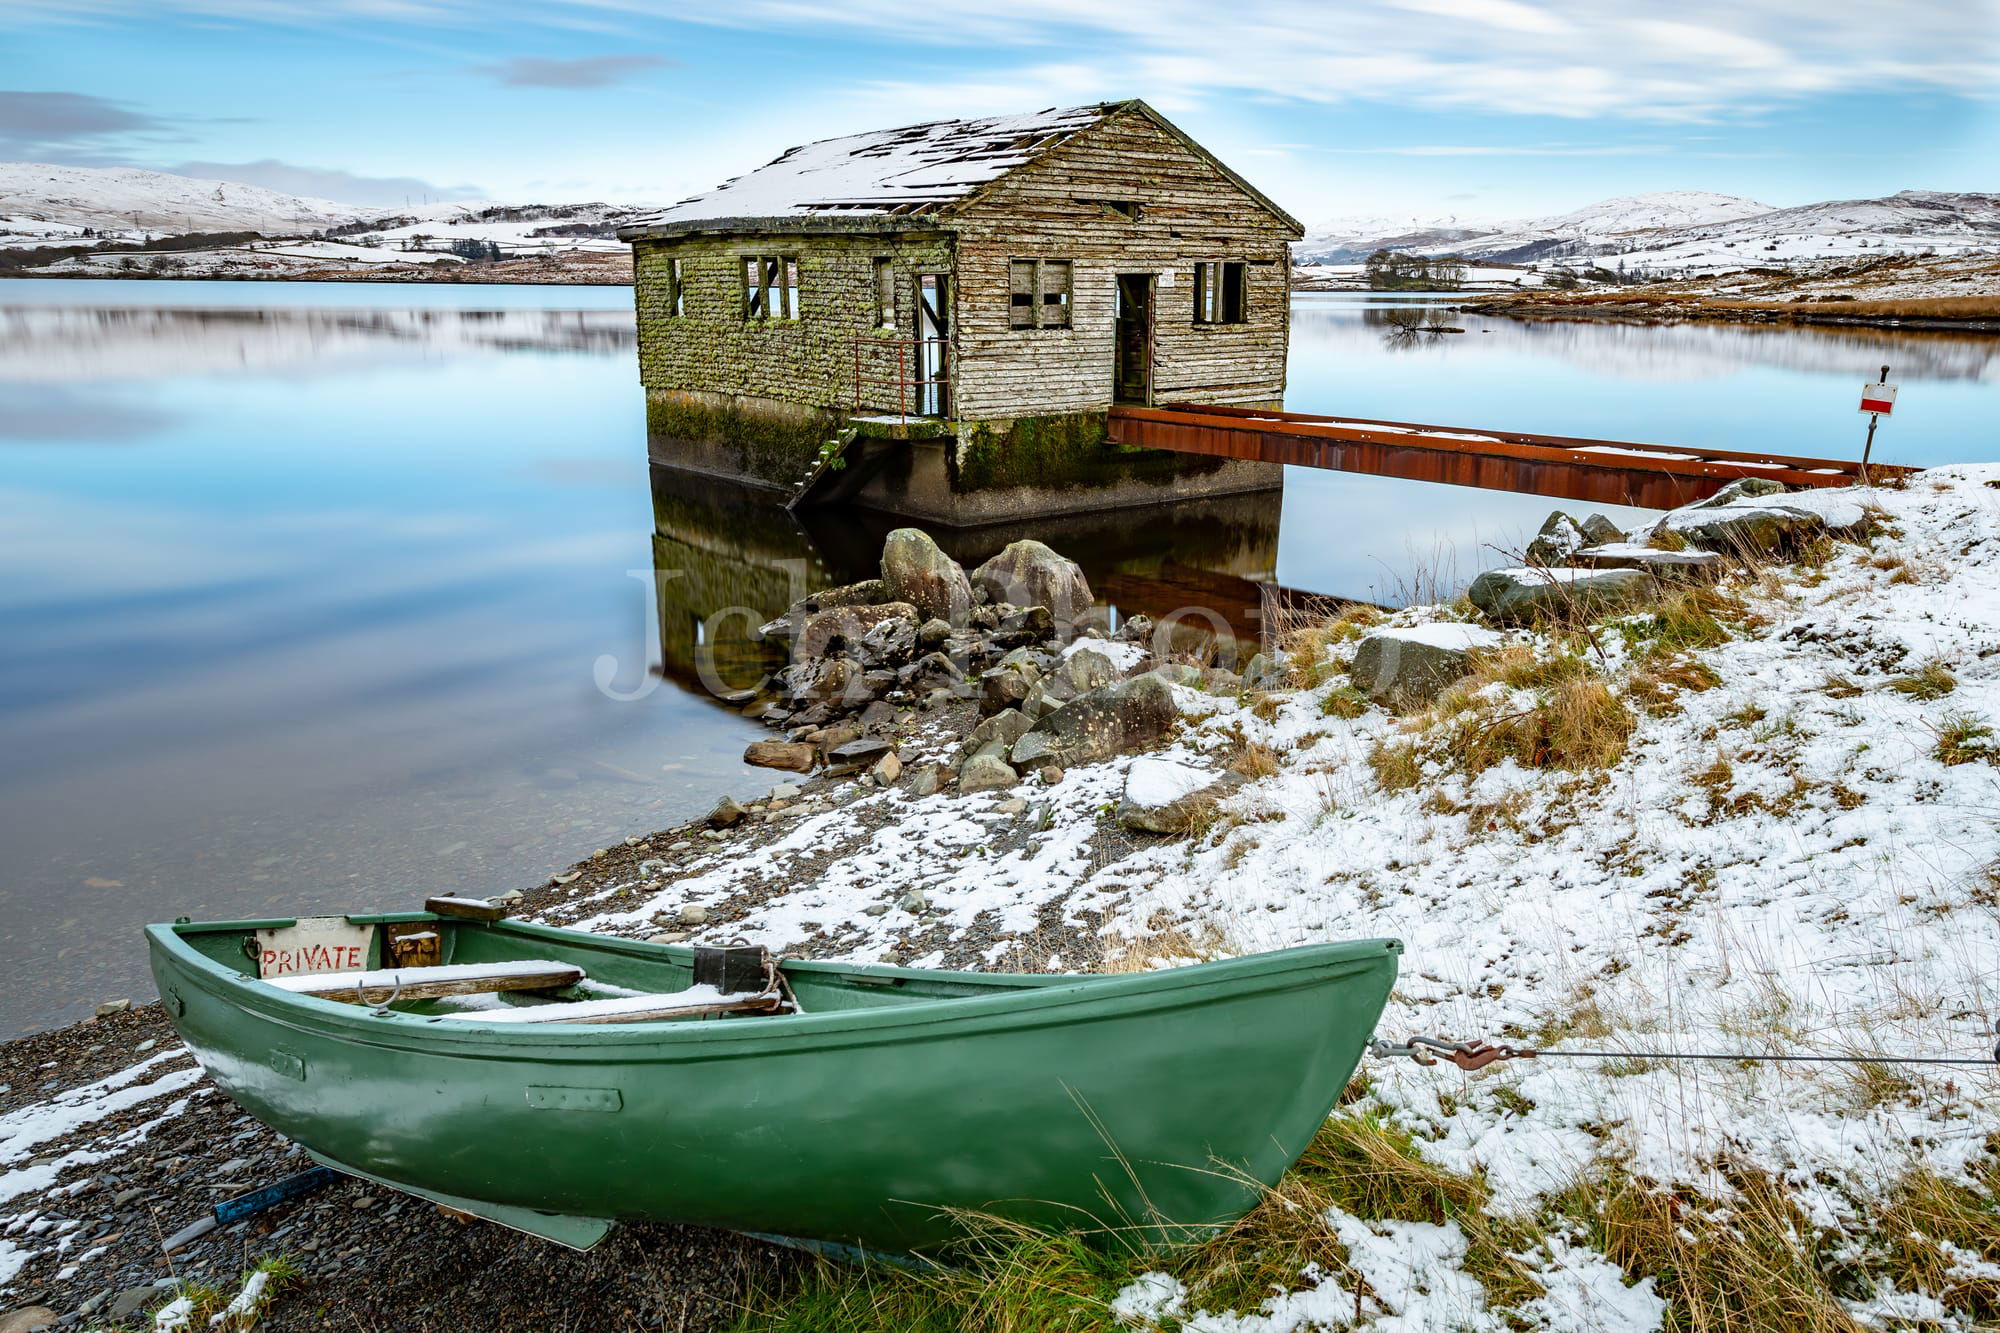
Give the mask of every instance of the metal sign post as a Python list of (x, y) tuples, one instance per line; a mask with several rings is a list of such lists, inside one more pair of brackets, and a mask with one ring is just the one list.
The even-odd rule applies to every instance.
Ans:
[(1882, 365), (1878, 382), (1864, 384), (1859, 411), (1870, 416), (1859, 471), (1861, 484), (1869, 484), (1868, 465), (1874, 436), (1881, 417), (1891, 415), (1899, 386), (1887, 383), (1890, 366)]

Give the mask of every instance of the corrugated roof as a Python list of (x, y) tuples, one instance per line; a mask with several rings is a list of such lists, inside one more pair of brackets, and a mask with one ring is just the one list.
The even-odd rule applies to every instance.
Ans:
[(924, 212), (961, 199), (1102, 119), (1118, 104), (1099, 104), (1020, 115), (940, 121), (825, 140), (792, 148), (767, 165), (629, 225), (639, 227), (723, 219), (826, 215), (879, 216)]

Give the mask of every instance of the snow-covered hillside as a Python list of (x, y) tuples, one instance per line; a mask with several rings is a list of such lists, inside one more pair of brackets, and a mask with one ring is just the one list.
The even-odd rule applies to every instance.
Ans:
[(1375, 248), (1456, 255), (1502, 263), (1618, 267), (1661, 273), (1698, 273), (1890, 253), (2000, 251), (2000, 194), (1906, 191), (1881, 199), (1833, 201), (1777, 209), (1743, 197), (1696, 191), (1668, 191), (1610, 199), (1561, 215), (1499, 224), (1475, 234), (1437, 220), (1367, 218), (1330, 222), (1312, 230), (1296, 250), (1301, 261), (1331, 264), (1354, 262)]
[(298, 237), (324, 231), (385, 251), (420, 250), (449, 251), (454, 240), (474, 240), (496, 244), (509, 255), (581, 249), (623, 249), (612, 232), (644, 208), (601, 203), (507, 204), (488, 201), (431, 204), (403, 210), (287, 195), (247, 185), (131, 168), (92, 168), (30, 163), (0, 163), (0, 246), (85, 244), (94, 239), (134, 240), (156, 235), (251, 230), (268, 237)]
[(267, 234), (298, 234), (357, 221), (380, 211), (321, 199), (299, 197), (247, 185), (132, 168), (95, 168), (35, 163), (0, 163), (0, 217), (6, 230), (20, 236), (40, 232), (66, 239), (80, 229), (190, 232), (255, 230)]

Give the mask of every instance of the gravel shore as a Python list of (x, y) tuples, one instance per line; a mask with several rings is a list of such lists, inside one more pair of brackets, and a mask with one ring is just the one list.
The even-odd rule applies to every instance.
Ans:
[[(14, 1267), (0, 1313), (40, 1305), (56, 1313), (55, 1328), (149, 1327), (144, 1313), (169, 1299), (174, 1278), (232, 1288), (257, 1260), (282, 1253), (300, 1264), (302, 1279), (282, 1293), (258, 1327), (279, 1330), (336, 1328), (398, 1333), (467, 1329), (713, 1330), (731, 1324), (752, 1281), (781, 1281), (805, 1261), (794, 1251), (726, 1233), (666, 1225), (624, 1224), (594, 1250), (582, 1254), (487, 1223), (455, 1220), (426, 1202), (346, 1179), (212, 1232), (170, 1257), (161, 1241), (207, 1213), (211, 1205), (310, 1167), (305, 1152), (245, 1114), (204, 1080), (156, 1003), (0, 1046), (0, 1172), (0, 1194), (12, 1187), (0, 1272)], [(560, 924), (600, 914), (635, 882), (657, 886), (695, 862), (761, 863), (761, 849), (792, 832), (799, 816), (839, 814), (856, 841), (893, 817), (865, 777), (779, 775), (772, 782), (797, 786), (797, 796), (775, 800), (738, 795), (748, 814), (732, 827), (711, 830), (704, 821), (632, 836), (518, 892), (508, 905), (513, 915)], [(1039, 970), (1059, 953), (1063, 968), (1078, 969), (1101, 950), (1092, 919), (1046, 912), (1028, 930), (955, 930), (913, 912), (896, 954), (984, 968), (998, 945), (1009, 970)], [(799, 886), (800, 866), (791, 859), (708, 906), (698, 936), (720, 940), (771, 896)], [(977, 716), (963, 703), (924, 714), (902, 741), (911, 756), (949, 752)], [(852, 948), (851, 931), (831, 921), (783, 947), (790, 956), (835, 956)], [(1132, 851), (1130, 837), (1109, 824), (1091, 858), (1102, 865)], [(999, 846), (1032, 839), (1035, 820), (1021, 816), (995, 828)], [(645, 938), (663, 929), (657, 922), (608, 927)]]

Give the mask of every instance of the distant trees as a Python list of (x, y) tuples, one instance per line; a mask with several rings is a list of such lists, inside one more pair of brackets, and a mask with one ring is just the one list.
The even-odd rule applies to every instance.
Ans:
[(497, 262), (503, 259), (504, 255), (497, 243), (473, 238), (452, 239), (449, 248), (452, 254), (469, 262)]
[(1436, 257), (1379, 249), (1365, 260), (1364, 268), (1370, 287), (1377, 290), (1451, 290), (1462, 286), (1466, 276), (1466, 266), (1462, 260), (1448, 256)]

